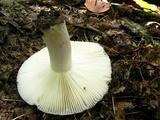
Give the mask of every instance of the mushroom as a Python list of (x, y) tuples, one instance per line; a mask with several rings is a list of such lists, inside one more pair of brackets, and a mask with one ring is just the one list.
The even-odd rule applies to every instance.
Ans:
[(111, 65), (110, 60), (108, 56), (103, 49), (98, 43), (86, 42), (70, 41), (69, 35), (66, 26), (65, 22), (64, 22), (53, 25), (48, 29), (42, 29), (43, 34), (42, 38), (47, 46), (31, 56), (23, 63), (18, 72), (17, 79), (17, 84), (19, 93), (22, 98), (26, 102), (31, 105), (36, 105), (38, 109), (46, 113), (60, 115), (66, 115), (78, 113), (82, 112), (93, 107), (97, 102), (101, 100), (108, 90), (108, 85), (111, 80)]

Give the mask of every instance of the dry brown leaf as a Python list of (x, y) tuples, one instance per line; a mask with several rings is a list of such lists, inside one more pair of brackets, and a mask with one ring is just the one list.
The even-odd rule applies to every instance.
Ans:
[(136, 56), (142, 59), (143, 60), (147, 59), (147, 56), (148, 58), (151, 53), (153, 49), (153, 46), (150, 44), (148, 44), (148, 45), (140, 47), (139, 48), (135, 50)]
[(101, 13), (106, 11), (109, 10), (109, 9), (111, 5), (110, 3), (104, 2), (100, 0), (86, 0), (85, 5), (87, 8), (89, 10), (96, 13)]
[(125, 86), (122, 86), (119, 88), (115, 91), (114, 90), (114, 94), (117, 94), (124, 91), (125, 90)]
[(159, 15), (160, 13), (160, 6), (158, 6), (156, 11)]
[(133, 108), (133, 104), (131, 102), (127, 102), (123, 101), (125, 102), (121, 101), (123, 102), (116, 102), (115, 105), (115, 109), (116, 111), (115, 116), (116, 120), (126, 120), (125, 115), (125, 109), (129, 108)]

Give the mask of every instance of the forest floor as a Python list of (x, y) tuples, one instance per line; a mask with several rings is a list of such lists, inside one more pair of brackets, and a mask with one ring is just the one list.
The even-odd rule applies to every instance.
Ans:
[[(124, 4), (113, 6), (107, 11), (99, 14), (88, 11), (82, 3), (76, 5), (48, 3), (34, 4), (30, 5), (25, 2), (15, 2), (12, 6), (0, 5), (0, 80), (0, 120), (160, 120), (160, 15), (143, 11)], [(36, 23), (37, 17), (40, 13), (40, 11), (45, 11), (47, 13), (51, 13), (56, 10), (65, 17), (68, 29), (72, 40), (75, 41), (83, 41), (96, 42), (103, 46), (105, 51), (110, 56), (112, 67), (112, 80), (109, 86), (109, 90), (101, 101), (99, 102), (91, 109), (78, 114), (66, 116), (50, 115), (39, 111), (35, 106), (31, 106), (22, 100), (18, 93), (16, 79), (18, 71), (22, 63), (29, 57), (36, 52), (45, 47), (41, 35), (37, 30), (38, 28)], [(154, 23), (147, 24), (147, 23), (152, 21)], [(50, 20), (48, 17), (46, 23)]]

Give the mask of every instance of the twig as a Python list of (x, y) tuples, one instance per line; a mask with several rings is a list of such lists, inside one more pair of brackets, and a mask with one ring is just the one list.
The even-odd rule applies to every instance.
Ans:
[(33, 114), (35, 112), (29, 112), (31, 113), (26, 113), (16, 117), (11, 120), (16, 120), (22, 117), (26, 116), (30, 114)]
[(77, 120), (76, 115), (75, 113), (74, 116), (74, 120)]
[(84, 33), (85, 41), (89, 42), (87, 41), (89, 41), (85, 32)]
[(110, 118), (112, 114), (110, 114), (106, 119), (106, 120), (110, 120), (108, 119)]
[(115, 115), (115, 110), (116, 112), (115, 107), (114, 97), (112, 95), (112, 101), (113, 111)]
[(88, 29), (93, 31), (99, 34), (100, 35), (102, 35), (102, 32), (101, 31), (97, 29), (92, 26), (91, 27), (88, 23), (86, 26), (76, 25), (73, 26), (85, 29)]
[(120, 99), (125, 99), (123, 98), (127, 99), (131, 98), (132, 98), (132, 99), (137, 97), (135, 96), (130, 96), (132, 95), (128, 96), (115, 96), (115, 98)]
[(139, 68), (139, 72), (142, 79), (145, 80), (141, 71), (141, 68)]
[(87, 112), (89, 116), (90, 119), (92, 117), (90, 112), (89, 111), (88, 109)]
[(138, 111), (134, 112), (127, 113), (124, 115), (128, 115), (139, 114), (140, 112), (141, 111)]
[(86, 115), (88, 114), (89, 118), (91, 118), (91, 115), (88, 109), (82, 116), (81, 118), (82, 118)]
[(19, 100), (11, 99), (0, 98), (0, 100), (10, 102), (25, 102), (23, 100)]
[(103, 33), (101, 31), (93, 27), (88, 24), (87, 23), (86, 28), (98, 33), (99, 34), (101, 35)]
[(92, 120), (97, 120), (101, 119), (101, 117), (97, 117)]

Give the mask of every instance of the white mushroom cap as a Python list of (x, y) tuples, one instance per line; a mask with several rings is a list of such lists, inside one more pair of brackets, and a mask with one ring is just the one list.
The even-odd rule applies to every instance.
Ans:
[(111, 79), (111, 67), (110, 60), (108, 56), (100, 45), (96, 43), (86, 42), (71, 42), (72, 56), (72, 60), (71, 69), (65, 72), (55, 72), (52, 68), (50, 64), (50, 59), (49, 54), (47, 48), (44, 48), (27, 59), (22, 65), (18, 73), (17, 79), (18, 85), (18, 90), (21, 96), (27, 103), (31, 105), (35, 105), (42, 111), (46, 113), (61, 115), (65, 115), (77, 113), (81, 112), (94, 106), (97, 102), (101, 100), (108, 90), (108, 85)]

